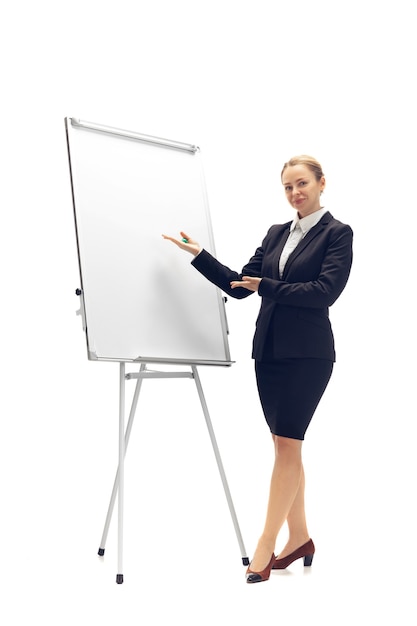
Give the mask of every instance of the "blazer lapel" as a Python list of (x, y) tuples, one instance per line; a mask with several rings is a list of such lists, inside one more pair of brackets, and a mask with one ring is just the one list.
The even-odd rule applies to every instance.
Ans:
[(279, 261), (285, 244), (288, 238), (289, 233), (289, 229), (291, 222), (281, 233), (276, 246), (273, 258), (273, 267), (272, 272), (273, 276), (272, 277), (279, 280), (281, 279), (279, 275)]
[(328, 211), (317, 224), (312, 228), (309, 231), (296, 247), (293, 252), (289, 256), (284, 269), (283, 278), (284, 280), (293, 262), (319, 233), (322, 232), (332, 218), (331, 214)]

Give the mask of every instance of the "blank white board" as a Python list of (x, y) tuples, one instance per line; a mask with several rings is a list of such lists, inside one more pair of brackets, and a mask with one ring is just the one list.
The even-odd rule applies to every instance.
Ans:
[(224, 300), (221, 291), (201, 276), (190, 264), (192, 257), (161, 237), (163, 233), (177, 235), (181, 229), (188, 232), (214, 255), (214, 243), (201, 160), (200, 150), (195, 146), (83, 121), (73, 118), (65, 118), (81, 286), (81, 299), (85, 324), (88, 359), (97, 360), (231, 365)]

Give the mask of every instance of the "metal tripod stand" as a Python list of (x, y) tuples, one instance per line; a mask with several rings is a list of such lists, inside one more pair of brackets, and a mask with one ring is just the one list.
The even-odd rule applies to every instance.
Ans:
[[(139, 372), (125, 374), (125, 362), (121, 362), (120, 368), (119, 423), (119, 463), (115, 478), (100, 545), (98, 552), (100, 556), (104, 555), (108, 532), (116, 499), (118, 496), (118, 567), (116, 581), (119, 584), (123, 583), (123, 527), (124, 505), (124, 462), (138, 401), (139, 395), (143, 380), (147, 378), (191, 378), (195, 382), (206, 422), (221, 479), (235, 530), (241, 553), (243, 565), (248, 565), (249, 563), (226, 477), (213, 428), (209, 414), (197, 368), (195, 365), (190, 364), (191, 371), (169, 372), (149, 370), (145, 362), (141, 364)], [(128, 422), (125, 430), (125, 382), (132, 379), (137, 379)]]

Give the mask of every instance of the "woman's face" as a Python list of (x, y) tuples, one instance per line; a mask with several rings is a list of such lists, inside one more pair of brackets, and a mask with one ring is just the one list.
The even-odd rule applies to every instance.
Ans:
[(320, 194), (323, 190), (325, 186), (325, 180), (323, 176), (318, 182), (312, 171), (306, 165), (298, 164), (300, 165), (288, 166), (284, 171), (282, 177), (285, 192), (287, 199), (291, 205), (298, 213), (301, 218), (306, 216), (320, 209)]

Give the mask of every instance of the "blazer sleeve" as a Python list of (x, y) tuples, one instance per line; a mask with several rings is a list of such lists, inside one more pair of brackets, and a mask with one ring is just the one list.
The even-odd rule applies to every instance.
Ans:
[(191, 261), (192, 265), (203, 275), (223, 291), (232, 297), (242, 299), (255, 293), (242, 287), (232, 289), (230, 285), (231, 281), (241, 280), (243, 275), (261, 277), (262, 262), (263, 256), (263, 250), (260, 246), (249, 261), (239, 273), (222, 264), (206, 250), (204, 249)]
[(342, 292), (347, 282), (350, 273), (352, 262), (352, 250), (353, 232), (349, 225), (341, 225), (332, 236), (328, 244), (321, 267), (320, 273), (317, 279), (305, 282), (291, 282), (264, 277), (259, 286), (259, 295), (272, 300), (277, 303), (289, 306), (320, 308), (328, 307), (332, 305)]

